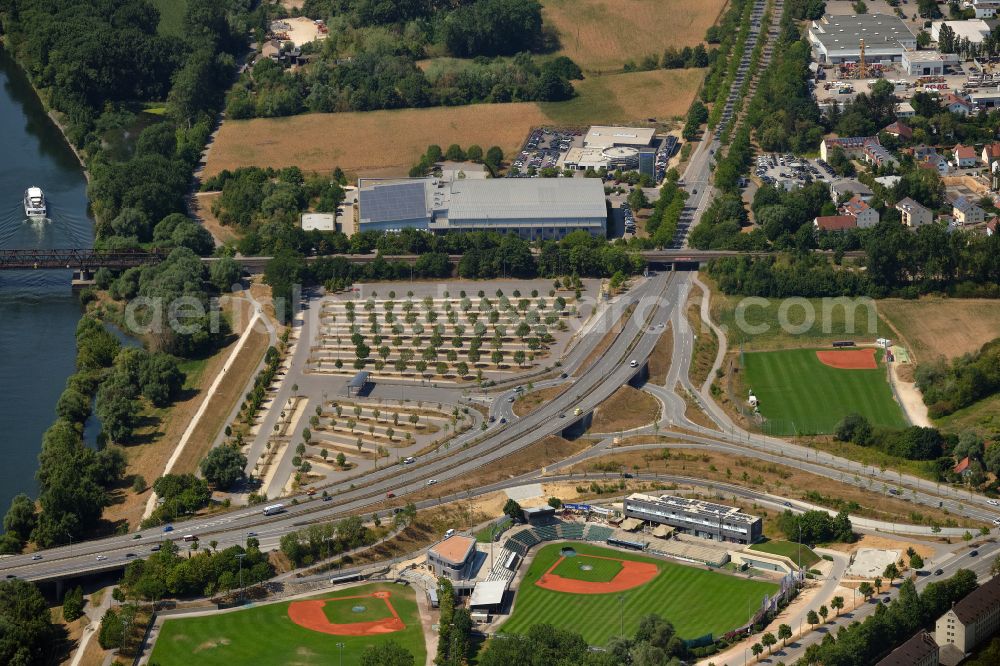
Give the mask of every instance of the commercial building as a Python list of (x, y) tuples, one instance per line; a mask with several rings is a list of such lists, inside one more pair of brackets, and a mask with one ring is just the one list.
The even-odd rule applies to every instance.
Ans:
[(528, 240), (558, 239), (573, 231), (582, 230), (599, 237), (606, 236), (607, 208), (602, 180), (589, 178), (464, 179), (449, 181), (432, 178), (394, 180), (359, 180), (359, 230), (394, 231), (405, 228), (413, 228), (442, 233), (449, 231), (495, 231), (501, 233), (515, 233)]
[(584, 146), (590, 148), (606, 148), (627, 146), (636, 148), (647, 147), (652, 144), (655, 133), (654, 128), (621, 127), (605, 126), (591, 126), (584, 138)]
[(908, 50), (903, 52), (901, 61), (903, 70), (912, 76), (940, 76), (944, 74), (946, 66), (958, 64), (958, 54), (942, 54), (936, 51), (926, 51)]
[(941, 648), (941, 661), (966, 654), (996, 633), (1000, 627), (1000, 577), (994, 577), (961, 600), (937, 620), (935, 628), (935, 640)]
[(437, 577), (445, 577), (454, 581), (460, 581), (467, 580), (473, 576), (473, 570), (476, 558), (475, 538), (462, 535), (454, 535), (432, 546), (428, 551), (427, 561)]
[(589, 169), (598, 170), (602, 168), (609, 170), (645, 170), (650, 176), (654, 176), (655, 158), (656, 151), (652, 148), (656, 131), (651, 128), (601, 126), (592, 126), (582, 140), (583, 145), (569, 148), (558, 160), (557, 166), (562, 169), (585, 170)]
[(967, 39), (971, 44), (980, 44), (990, 35), (990, 27), (986, 22), (980, 19), (970, 19), (972, 20), (948, 21), (934, 21), (931, 25), (931, 36), (934, 41), (939, 41), (942, 26), (947, 25), (953, 32), (956, 40), (963, 40)]
[(818, 62), (825, 64), (838, 64), (846, 62), (860, 61), (861, 43), (863, 39), (866, 63), (900, 62), (905, 51), (917, 49), (916, 39), (902, 20), (895, 16), (880, 14), (846, 15), (827, 15), (811, 23), (808, 35)]
[(903, 224), (908, 227), (912, 228), (916, 228), (933, 222), (933, 212), (912, 199), (908, 197), (897, 202), (895, 208), (900, 212)]
[(939, 666), (939, 648), (934, 638), (928, 632), (921, 630), (920, 632), (904, 643), (878, 662), (876, 666)]
[(964, 7), (975, 9), (975, 18), (979, 19), (994, 18), (1000, 9), (1000, 0), (972, 0), (964, 3)]
[(762, 518), (743, 513), (737, 508), (705, 501), (667, 495), (653, 496), (635, 493), (626, 498), (624, 505), (624, 513), (627, 518), (635, 518), (651, 524), (671, 526), (678, 531), (713, 540), (747, 544), (753, 543), (762, 537)]

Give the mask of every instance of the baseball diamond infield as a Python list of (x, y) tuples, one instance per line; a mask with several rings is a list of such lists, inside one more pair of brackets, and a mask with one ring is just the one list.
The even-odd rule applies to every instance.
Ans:
[[(289, 618), (298, 625), (322, 633), (345, 636), (367, 636), (403, 631), (406, 627), (390, 601), (391, 592), (383, 589), (370, 594), (320, 599), (296, 601), (289, 604), (288, 609)], [(362, 600), (364, 599), (381, 600), (390, 616), (375, 620), (350, 623), (336, 623), (331, 621), (323, 608), (329, 603), (350, 600)], [(363, 606), (357, 606), (362, 612), (367, 609)]]
[(874, 347), (864, 349), (842, 350), (817, 350), (816, 355), (820, 362), (830, 367), (838, 369), (878, 369)]
[(578, 562), (581, 558), (614, 562), (621, 567), (611, 580), (607, 581), (586, 580), (561, 576), (552, 572), (567, 560), (565, 556), (561, 556), (534, 584), (547, 590), (577, 594), (605, 594), (625, 591), (650, 582), (659, 572), (657, 565), (647, 562), (639, 562), (622, 558), (607, 557), (589, 554), (573, 558)]

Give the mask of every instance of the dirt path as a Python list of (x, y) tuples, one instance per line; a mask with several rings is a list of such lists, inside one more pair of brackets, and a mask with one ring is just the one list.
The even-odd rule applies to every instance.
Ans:
[(898, 363), (890, 363), (890, 380), (894, 391), (910, 423), (915, 426), (926, 427), (934, 427), (929, 417), (927, 408), (922, 399), (922, 395), (913, 382), (904, 382), (897, 375)]

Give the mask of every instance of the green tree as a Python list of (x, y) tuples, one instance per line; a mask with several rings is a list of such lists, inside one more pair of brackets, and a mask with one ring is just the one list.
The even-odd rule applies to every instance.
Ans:
[(844, 608), (844, 604), (845, 602), (843, 596), (836, 596), (831, 599), (830, 606), (836, 611), (836, 615), (839, 616), (839, 612)]
[(503, 508), (503, 513), (515, 521), (522, 522), (524, 521), (524, 513), (520, 505), (516, 500), (508, 499)]
[(787, 640), (792, 637), (792, 630), (790, 626), (786, 624), (780, 624), (778, 629), (777, 638), (782, 640), (783, 647), (787, 646)]
[(0, 640), (0, 663), (16, 666), (30, 666), (37, 664), (54, 663), (61, 648), (61, 633), (51, 621), (51, 616), (46, 601), (34, 584), (20, 579), (0, 580), (0, 626), (3, 630)]
[(900, 571), (895, 563), (889, 563), (885, 568), (883, 575), (884, 577), (889, 579), (889, 583), (890, 587), (891, 587), (895, 579), (900, 576)]
[(814, 610), (810, 609), (807, 613), (806, 621), (813, 627), (820, 622), (818, 615)]
[(771, 655), (772, 646), (776, 644), (777, 640), (775, 636), (769, 632), (765, 632), (761, 637), (761, 642), (768, 650), (768, 654)]
[(413, 655), (397, 643), (391, 640), (377, 645), (367, 647), (362, 653), (360, 659), (361, 666), (414, 666), (415, 663)]
[(247, 460), (245, 455), (235, 448), (227, 445), (223, 445), (212, 448), (200, 465), (200, 469), (205, 479), (218, 489), (229, 489), (237, 482), (243, 479)]

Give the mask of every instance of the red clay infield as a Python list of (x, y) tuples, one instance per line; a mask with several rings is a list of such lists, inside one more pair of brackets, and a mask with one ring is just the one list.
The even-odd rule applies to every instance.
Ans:
[(619, 592), (634, 588), (649, 582), (658, 574), (659, 570), (655, 564), (615, 558), (597, 556), (587, 554), (586, 558), (613, 560), (619, 562), (623, 569), (609, 582), (592, 582), (567, 578), (551, 573), (566, 557), (561, 557), (534, 583), (542, 588), (554, 591), (576, 594), (605, 594)]
[(868, 348), (864, 349), (844, 350), (832, 350), (816, 351), (817, 358), (825, 365), (839, 369), (877, 369), (877, 365), (874, 348)]
[[(404, 630), (406, 626), (400, 618), (390, 600), (391, 593), (387, 591), (378, 591), (371, 594), (324, 599), (296, 601), (291, 603), (288, 608), (288, 615), (293, 622), (305, 628), (322, 633), (347, 636), (367, 636), (383, 634)], [(322, 609), (327, 602), (354, 599), (371, 599), (374, 598), (383, 600), (393, 617), (373, 621), (343, 624), (330, 623)]]

